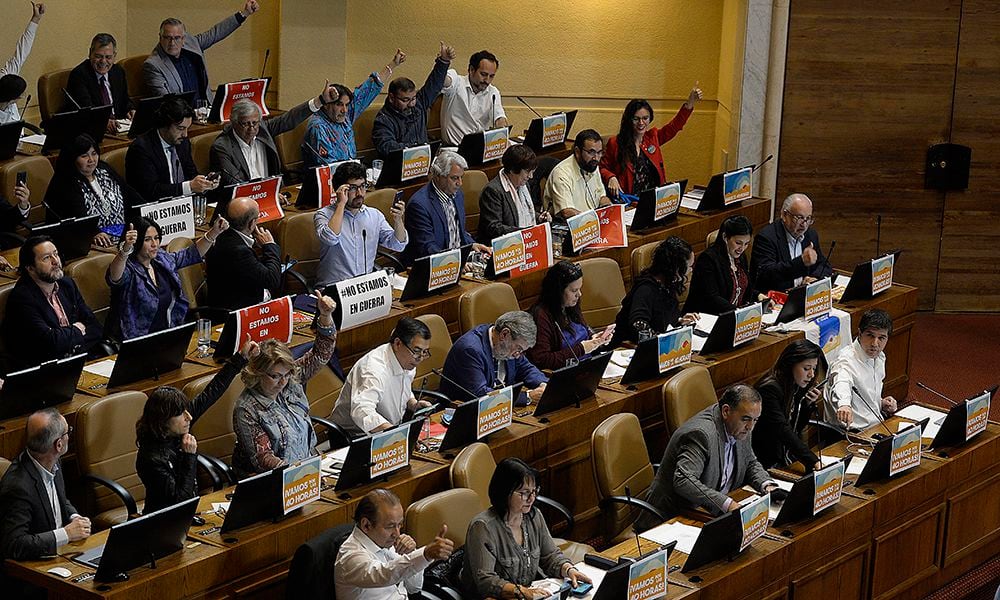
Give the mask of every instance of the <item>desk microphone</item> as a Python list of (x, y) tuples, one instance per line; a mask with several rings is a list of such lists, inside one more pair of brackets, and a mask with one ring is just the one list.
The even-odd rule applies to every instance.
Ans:
[(491, 112), (491, 121), (489, 127), (491, 129), (495, 128), (496, 120), (496, 116), (495, 118), (496, 110), (495, 112), (496, 104), (496, 94), (491, 94), (492, 105)]
[(430, 371), (437, 375), (442, 379), (450, 383), (458, 388), (469, 396), (469, 399), (475, 399), (478, 397), (466, 388), (455, 381), (449, 377), (445, 376), (440, 369), (435, 368)]
[(496, 564), (502, 568), (507, 576), (508, 581), (515, 585), (515, 590), (521, 600), (525, 600), (525, 597), (520, 588), (520, 584), (517, 583), (503, 565), (498, 555), (489, 541), (485, 541), (484, 544), (485, 549), (494, 557)]
[(82, 108), (79, 104), (68, 91), (64, 86), (62, 91), (66, 97), (70, 100), (77, 110), (82, 110)]
[(21, 111), (22, 120), (23, 118), (24, 112), (25, 112), (32, 98), (31, 94), (28, 94), (24, 103), (24, 107)]
[(55, 217), (58, 222), (63, 220), (61, 216), (57, 211), (53, 210), (49, 204), (43, 199), (42, 204), (46, 209), (49, 212)]
[(371, 271), (370, 270), (367, 259), (367, 233), (366, 228), (362, 228), (361, 235), (362, 233), (362, 245), (364, 265), (363, 266), (363, 273), (367, 273)]
[(528, 108), (539, 118), (543, 118), (541, 114), (540, 114), (526, 102), (523, 98), (519, 96), (515, 96), (516, 100), (517, 100)]
[(875, 255), (877, 258), (880, 254), (880, 236), (882, 217), (879, 213), (876, 217), (876, 244)]
[(264, 74), (266, 70), (266, 66), (269, 58), (270, 50), (268, 47), (265, 51), (261, 72), (260, 79), (264, 79)]
[(553, 319), (553, 322), (556, 326), (560, 333), (560, 335), (564, 342), (566, 343), (578, 364), (582, 358), (575, 351), (572, 344), (570, 342), (566, 337), (561, 327), (556, 319)]
[(889, 438), (894, 435), (885, 422), (881, 415), (881, 411), (874, 409), (864, 396), (860, 394), (855, 385), (851, 386), (852, 393), (860, 399), (866, 407), (867, 407), (872, 411), (889, 434)]
[[(833, 269), (830, 263), (830, 258), (835, 249), (836, 245), (836, 239), (831, 242), (830, 248), (828, 252), (824, 257), (824, 264), (830, 269), (831, 273), (831, 278), (833, 274)], [(832, 286), (832, 280), (831, 283)]]
[(761, 163), (755, 166), (752, 170), (752, 172), (755, 172), (768, 162), (774, 158), (773, 154), (769, 154)]
[[(633, 524), (632, 529), (635, 540), (637, 547), (637, 553), (636, 562), (642, 558), (643, 554), (639, 537), (639, 535), (634, 523)], [(626, 496), (627, 502), (631, 508), (632, 502), (632, 497), (630, 492), (630, 488), (627, 484), (624, 489)]]
[(958, 403), (941, 393), (918, 381), (916, 384), (919, 387), (945, 400), (955, 407)]

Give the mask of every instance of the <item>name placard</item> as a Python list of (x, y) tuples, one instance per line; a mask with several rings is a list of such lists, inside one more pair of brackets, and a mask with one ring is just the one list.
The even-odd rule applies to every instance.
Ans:
[(686, 326), (657, 336), (658, 344), (658, 357), (659, 373), (663, 374), (667, 371), (690, 362), (692, 354), (692, 343), (693, 327)]
[(519, 277), (536, 271), (545, 270), (552, 266), (553, 262), (552, 238), (550, 224), (546, 222), (520, 231), (523, 242), (524, 252), (524, 259), (523, 263), (510, 271), (511, 278)]
[(279, 176), (239, 185), (233, 187), (232, 198), (245, 197), (253, 200), (258, 203), (259, 211), (258, 223), (262, 223), (280, 219), (284, 216), (279, 194), (283, 177)]
[(407, 466), (409, 461), (408, 440), (409, 425), (405, 424), (401, 426), (372, 436), (370, 467), (370, 478), (374, 479)]
[(843, 461), (838, 461), (833, 464), (814, 473), (814, 492), (813, 517), (825, 509), (835, 505), (839, 502), (841, 495), (845, 473), (845, 465)]
[(270, 114), (266, 105), (265, 99), (268, 83), (268, 79), (254, 79), (246, 81), (234, 82), (225, 84), (223, 92), (224, 96), (220, 112), (220, 119), (224, 122), (230, 120), (233, 105), (238, 101), (245, 99), (254, 102), (265, 117)]
[(636, 561), (629, 566), (629, 574), (627, 592), (627, 600), (649, 600), (664, 597), (667, 591), (667, 554), (664, 549), (641, 560)]
[[(143, 216), (153, 220), (160, 226), (162, 235), (161, 246), (165, 246), (174, 239), (183, 237), (193, 239), (197, 237), (197, 233), (195, 229), (193, 202), (193, 196), (182, 196), (153, 204), (141, 206), (140, 211)], [(138, 243), (142, 242), (145, 232), (138, 232)]]
[(495, 160), (500, 159), (508, 147), (508, 129), (504, 127), (483, 132), (484, 140), (484, 148), (482, 160), (483, 163)]
[(734, 203), (752, 198), (752, 169), (749, 167), (725, 173), (723, 177), (724, 205), (727, 206)]
[(560, 113), (542, 118), (542, 147), (546, 147), (564, 142), (567, 131), (567, 117), (565, 113)]
[(426, 176), (428, 173), (431, 160), (431, 148), (429, 144), (402, 149), (402, 154), (401, 181), (405, 181)]
[(576, 252), (590, 245), (600, 239), (601, 235), (600, 221), (595, 210), (589, 210), (567, 218), (567, 224), (570, 230), (572, 245), (572, 250)]
[(769, 516), (770, 498), (770, 494), (765, 494), (740, 508), (740, 515), (742, 527), (742, 538), (740, 552), (744, 549), (759, 537), (765, 533)]
[(746, 342), (754, 340), (759, 336), (762, 324), (762, 311), (760, 303), (754, 303), (750, 305), (735, 311), (734, 347)]
[(332, 180), (334, 174), (340, 165), (350, 162), (361, 163), (357, 160), (349, 160), (345, 161), (340, 161), (326, 165), (319, 166), (314, 169), (317, 184), (318, 196), (318, 208), (322, 208), (331, 204), (335, 195), (335, 191)]
[(478, 399), (477, 434), (477, 441), (490, 434), (507, 427), (511, 424), (513, 413), (513, 386), (508, 386)]
[(658, 187), (654, 190), (654, 222), (673, 215), (679, 210), (681, 198), (680, 187), (680, 183), (673, 183)]
[(321, 483), (320, 479), (321, 457), (315, 456), (296, 465), (290, 466), (282, 472), (282, 502), (285, 515), (314, 501), (318, 500), (321, 495)]
[(235, 338), (236, 347), (232, 351), (236, 352), (249, 335), (251, 340), (259, 343), (267, 339), (276, 339), (287, 344), (291, 341), (293, 326), (293, 305), (290, 295), (251, 306), (235, 311), (237, 334)]
[(339, 330), (350, 329), (388, 315), (391, 309), (392, 295), (392, 286), (385, 271), (380, 270), (367, 274), (341, 281), (335, 284), (338, 300), (338, 305), (334, 315), (335, 319), (339, 316), (337, 324)]
[(805, 318), (808, 322), (827, 315), (832, 311), (832, 283), (831, 278), (828, 277), (806, 285)]
[(892, 284), (893, 278), (894, 261), (895, 255), (891, 254), (886, 256), (872, 260), (872, 295), (875, 295), (890, 288)]
[(500, 274), (511, 270), (525, 263), (525, 245), (523, 236), (521, 231), (516, 231), (493, 239), (491, 243), (495, 274)]
[(921, 428), (918, 424), (896, 434), (892, 437), (889, 471), (890, 477), (918, 466), (921, 459)]
[(991, 394), (987, 391), (981, 395), (965, 401), (966, 407), (966, 441), (986, 430), (989, 416)]
[(590, 244), (590, 248), (605, 248), (628, 247), (624, 214), (626, 206), (618, 204), (608, 206), (596, 209), (599, 222), (600, 234), (597, 240)]
[(429, 258), (429, 279), (427, 289), (430, 291), (456, 283), (461, 275), (461, 249), (455, 249), (431, 255)]

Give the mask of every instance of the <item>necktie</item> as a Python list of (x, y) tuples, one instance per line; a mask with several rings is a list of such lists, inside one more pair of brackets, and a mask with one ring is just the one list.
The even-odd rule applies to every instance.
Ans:
[(181, 164), (177, 152), (176, 147), (172, 145), (168, 146), (171, 163), (172, 184), (180, 184), (184, 182), (184, 176)]
[(103, 105), (110, 105), (113, 103), (110, 88), (106, 76), (101, 75), (99, 79), (99, 83), (101, 91), (101, 96)]

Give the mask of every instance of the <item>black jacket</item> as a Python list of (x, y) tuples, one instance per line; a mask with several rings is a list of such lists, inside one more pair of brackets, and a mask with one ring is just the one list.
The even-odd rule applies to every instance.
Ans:
[[(66, 89), (80, 107), (96, 107), (105, 105), (102, 96), (97, 74), (93, 69), (89, 59), (85, 60), (71, 70)], [(113, 110), (114, 116), (119, 119), (126, 118), (128, 112), (132, 107), (129, 95), (125, 70), (118, 64), (114, 64), (107, 75), (111, 91)], [(62, 107), (64, 111), (74, 110), (78, 108), (66, 97)]]
[(624, 341), (638, 342), (638, 332), (633, 325), (638, 319), (647, 322), (657, 334), (662, 333), (675, 326), (682, 315), (677, 297), (653, 277), (648, 275), (637, 277), (631, 289), (622, 300), (621, 308), (616, 318), (616, 327), (611, 346), (615, 347)]
[[(180, 196), (183, 192), (182, 185), (171, 183), (169, 169), (158, 131), (154, 128), (136, 138), (130, 146), (126, 154), (126, 181), (139, 192), (146, 202), (153, 202), (165, 198)], [(190, 142), (185, 138), (176, 148), (183, 172), (183, 180), (188, 181), (194, 178), (198, 173), (192, 157)]]
[(0, 556), (7, 559), (22, 560), (31, 560), (55, 554), (56, 548), (54, 530), (63, 527), (70, 522), (70, 517), (78, 512), (66, 497), (62, 469), (55, 471), (55, 484), (63, 521), (57, 524), (40, 474), (25, 450), (15, 459), (0, 482)]
[(832, 275), (832, 268), (821, 250), (818, 233), (812, 228), (806, 230), (802, 242), (803, 248), (811, 244), (817, 253), (817, 262), (810, 267), (806, 266), (800, 256), (792, 260), (788, 247), (788, 237), (787, 232), (779, 218), (759, 231), (755, 237), (750, 265), (750, 275), (757, 289), (764, 291), (775, 290), (784, 291), (794, 286), (794, 279), (809, 276), (819, 279)]
[[(494, 238), (519, 230), (517, 208), (511, 195), (504, 188), (499, 174), (483, 188), (479, 199), (480, 215), (477, 233), (477, 241), (489, 246)], [(532, 206), (532, 214), (536, 213), (534, 206)]]
[[(84, 182), (84, 178), (76, 172), (62, 171), (56, 173), (51, 180), (45, 194), (44, 202), (49, 208), (46, 212), (46, 221), (52, 223), (72, 217), (82, 217), (88, 215), (83, 189), (80, 182)], [(145, 203), (145, 199), (116, 172), (106, 163), (101, 160), (98, 164), (98, 169), (105, 169), (119, 186), (122, 192), (126, 221), (134, 207)]]
[(372, 141), (379, 158), (384, 159), (394, 151), (407, 147), (428, 144), (427, 121), (429, 112), (436, 98), (443, 88), (450, 64), (435, 58), (435, 63), (424, 84), (417, 92), (415, 105), (405, 114), (393, 107), (388, 98), (375, 117), (372, 132)]
[(215, 245), (210, 249), (205, 258), (209, 305), (234, 310), (262, 302), (265, 287), (273, 292), (278, 289), (281, 278), (280, 247), (275, 243), (264, 245), (259, 259), (253, 249), (248, 246), (235, 229), (229, 228), (220, 235)]
[(753, 431), (752, 445), (758, 460), (765, 469), (775, 466), (783, 467), (789, 463), (786, 457), (800, 461), (809, 469), (819, 460), (798, 434), (804, 427), (811, 415), (811, 406), (803, 404), (803, 395), (800, 390), (796, 393), (791, 414), (786, 413), (785, 398), (780, 384), (772, 378), (768, 378), (757, 384), (756, 388), (762, 399), (762, 413)]
[[(698, 256), (694, 265), (689, 293), (683, 312), (704, 312), (715, 316), (733, 310), (750, 302), (756, 301), (758, 294), (752, 277), (748, 277), (748, 289), (743, 291), (742, 300), (735, 306), (729, 302), (733, 292), (733, 276), (724, 245), (713, 244)], [(739, 260), (740, 267), (749, 273), (746, 257), (744, 253)]]

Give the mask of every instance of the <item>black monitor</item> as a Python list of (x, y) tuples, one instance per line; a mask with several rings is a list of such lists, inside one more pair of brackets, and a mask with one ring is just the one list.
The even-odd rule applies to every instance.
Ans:
[(184, 360), (196, 323), (190, 322), (179, 326), (123, 341), (107, 385), (108, 389), (124, 386), (148, 378), (157, 378), (162, 375), (180, 368)]
[[(479, 166), (484, 164), (483, 157), (485, 146), (484, 130), (470, 133), (464, 135), (457, 149), (458, 154), (465, 158), (470, 167)], [(493, 162), (502, 158), (498, 156), (487, 162)], [(508, 126), (508, 135), (511, 128)]]
[(658, 338), (653, 336), (638, 343), (620, 381), (621, 385), (628, 385), (660, 377), (658, 353), (659, 349)]
[(679, 196), (676, 208), (668, 214), (662, 215), (659, 219), (655, 218), (656, 191), (660, 186), (639, 192), (638, 201), (629, 231), (638, 231), (667, 224), (672, 221), (676, 220), (682, 198), (685, 192), (688, 179), (678, 180), (679, 188)]
[(128, 134), (128, 138), (134, 138), (156, 127), (157, 119), (157, 113), (159, 108), (166, 99), (178, 97), (186, 101), (189, 105), (193, 104), (195, 91), (189, 91), (178, 94), (169, 94), (141, 99), (136, 102), (136, 109), (133, 115), (131, 125)]
[[(717, 320), (712, 330), (708, 335), (706, 340), (699, 354), (703, 355), (711, 353), (725, 352), (734, 349), (734, 337), (736, 326), (736, 310), (728, 311), (718, 316)], [(760, 304), (761, 315), (766, 314), (768, 300), (757, 303)], [(694, 335), (703, 335), (699, 330), (695, 329)]]
[[(857, 264), (839, 302), (844, 304), (853, 300), (868, 300), (873, 298), (872, 289), (872, 262), (869, 260)], [(902, 249), (896, 249), (884, 254), (879, 259), (893, 254), (893, 268), (894, 274)]]
[(35, 411), (72, 400), (87, 356), (81, 355), (46, 362), (31, 368), (7, 374), (0, 392), (0, 419), (6, 419), (30, 414)]
[(739, 554), (743, 535), (740, 511), (736, 510), (719, 516), (704, 524), (682, 569), (685, 573), (725, 557), (733, 557)]
[(24, 124), (24, 120), (20, 120), (0, 125), (0, 160), (8, 160), (14, 157), (17, 151)]
[(612, 352), (606, 352), (585, 358), (576, 364), (556, 370), (552, 373), (534, 412), (532, 416), (539, 417), (571, 405), (579, 406), (580, 401), (593, 397), (612, 356)]
[[(373, 436), (368, 435), (351, 441), (342, 469), (335, 485), (335, 490), (340, 491), (371, 482), (371, 452)], [(409, 428), (407, 439), (407, 450), (408, 461), (412, 459), (413, 450), (419, 437), (423, 419), (403, 423)], [(392, 471), (386, 475), (391, 475)]]
[(282, 474), (288, 465), (284, 465), (268, 471), (240, 480), (235, 489), (219, 533), (226, 533), (259, 522), (280, 519), (284, 513), (282, 497)]
[[(696, 212), (704, 212), (713, 210), (726, 208), (725, 200), (724, 183), (725, 175), (733, 171), (714, 174), (705, 190)], [(741, 170), (745, 168), (750, 168), (752, 172), (756, 171), (756, 165), (752, 164), (736, 170)], [(734, 202), (733, 205), (737, 205), (741, 202)]]
[[(787, 496), (782, 502), (778, 513), (774, 520), (773, 525), (775, 527), (809, 518), (813, 516), (815, 496), (815, 478), (813, 473), (809, 473), (794, 482), (792, 487)], [(840, 460), (844, 463), (844, 471), (846, 479), (846, 470), (853, 458), (853, 454), (848, 454)], [(772, 495), (772, 502), (776, 501)]]
[[(524, 144), (537, 152), (543, 152), (544, 148), (542, 144), (543, 140), (543, 118), (537, 117), (530, 122), (524, 141)], [(576, 110), (566, 111), (566, 127), (564, 139), (560, 142), (556, 144), (552, 144), (549, 146), (557, 146), (569, 139), (573, 124), (578, 111)], [(560, 113), (552, 113), (554, 115)]]
[(87, 256), (90, 252), (94, 237), (99, 233), (98, 214), (81, 217), (70, 217), (51, 224), (30, 226), (31, 236), (44, 235), (50, 236), (58, 250), (63, 263)]
[[(464, 402), (456, 407), (438, 450), (442, 452), (450, 449), (463, 448), (479, 440), (478, 435), (478, 410), (479, 398)], [(521, 392), (522, 384), (518, 383), (513, 386), (512, 398), (516, 400)]]
[[(442, 293), (457, 284), (458, 282), (434, 289), (428, 290), (430, 274), (430, 256), (426, 256), (414, 260), (407, 275), (406, 283), (400, 297), (401, 302), (425, 297), (430, 295)], [(461, 256), (460, 275), (466, 264), (472, 244), (467, 244), (460, 248)]]
[[(860, 486), (864, 484), (889, 478), (893, 436), (886, 435), (877, 441), (856, 481), (855, 486)], [(919, 426), (923, 432), (930, 420), (924, 419), (918, 423), (914, 423), (910, 427)], [(901, 432), (911, 428), (907, 427)]]
[(788, 323), (804, 316), (806, 304), (806, 283), (799, 286), (794, 287), (787, 292), (787, 297), (776, 319), (776, 323)]
[[(391, 152), (383, 160), (383, 167), (376, 183), (376, 188), (392, 187), (401, 183), (408, 184), (411, 182), (421, 182), (427, 180), (424, 176), (407, 179), (404, 183), (402, 179), (402, 171), (403, 165), (402, 161), (403, 149), (399, 149)], [(440, 140), (430, 141), (430, 160), (432, 161), (443, 143)]]
[(68, 112), (54, 114), (42, 124), (45, 131), (46, 138), (42, 150), (43, 155), (60, 150), (79, 135), (88, 133), (93, 139), (99, 149), (107, 129), (108, 122), (112, 117), (112, 105), (102, 107), (86, 108)]
[(998, 386), (994, 386), (970, 396), (965, 402), (957, 403), (952, 407), (944, 418), (938, 431), (929, 448), (938, 448), (948, 446), (958, 446), (963, 444), (967, 441), (966, 436), (967, 414), (966, 402), (985, 394), (992, 396), (996, 393)]
[[(657, 549), (646, 553), (633, 560), (627, 559), (619, 559), (619, 564), (613, 567), (607, 571), (593, 596), (593, 600), (621, 600), (629, 597), (628, 589), (630, 569), (632, 564), (662, 550), (666, 551), (665, 561), (668, 561), (671, 554), (677, 545), (677, 541), (672, 541)], [(655, 597), (663, 597), (663, 594)], [(667, 569), (669, 573), (669, 564)]]

